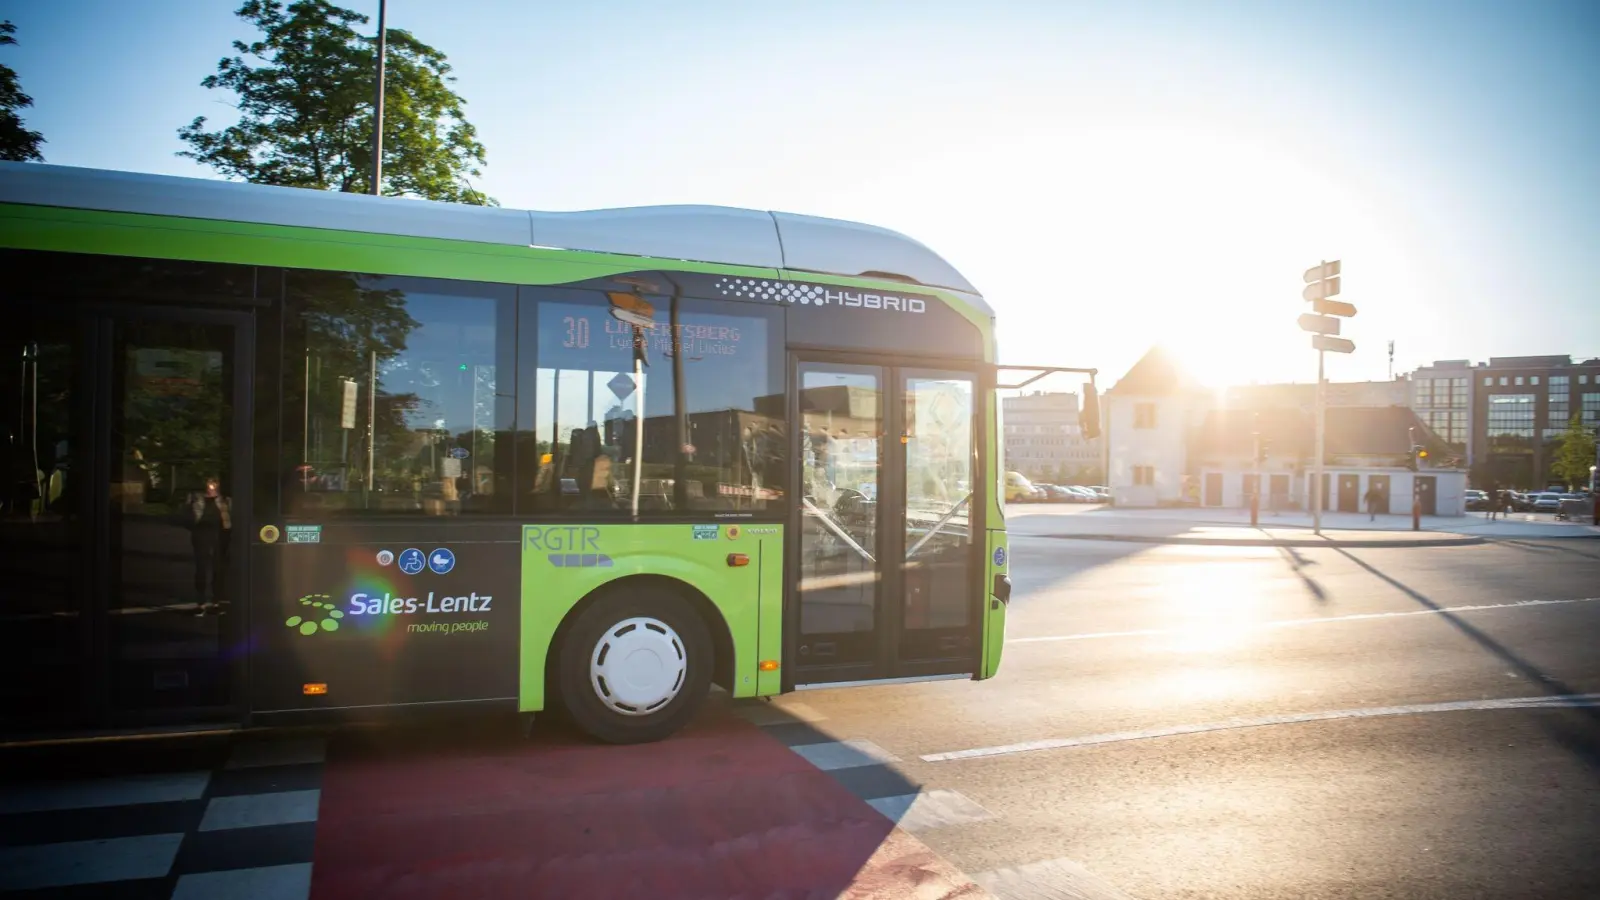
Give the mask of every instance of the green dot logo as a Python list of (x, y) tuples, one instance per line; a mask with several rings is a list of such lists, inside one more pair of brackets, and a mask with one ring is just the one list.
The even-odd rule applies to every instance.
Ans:
[(336, 608), (328, 594), (308, 594), (299, 599), (299, 604), (307, 608), (304, 615), (293, 615), (286, 620), (286, 627), (296, 629), (303, 635), (310, 636), (322, 631), (333, 632), (339, 629), (339, 619), (344, 618), (344, 613)]

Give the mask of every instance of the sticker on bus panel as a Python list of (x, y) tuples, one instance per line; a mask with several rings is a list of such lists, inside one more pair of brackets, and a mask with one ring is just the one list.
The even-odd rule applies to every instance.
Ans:
[(524, 549), (543, 553), (548, 563), (554, 567), (573, 568), (612, 567), (615, 563), (609, 555), (599, 552), (600, 528), (593, 526), (524, 526)]
[(409, 548), (402, 551), (397, 558), (397, 564), (401, 572), (408, 575), (415, 575), (421, 572), (426, 565), (426, 559), (421, 550), (414, 548)]
[(431, 553), (428, 560), (429, 568), (436, 574), (442, 575), (447, 574), (452, 570), (455, 564), (455, 557), (453, 552), (445, 548), (438, 548)]
[(303, 525), (291, 524), (286, 526), (286, 542), (292, 544), (309, 544), (320, 543), (321, 525)]
[(701, 525), (697, 524), (692, 526), (692, 532), (693, 540), (713, 540), (717, 539), (719, 531), (719, 526), (715, 525)]
[(993, 554), (993, 559), (995, 567), (1004, 567), (1006, 560), (1006, 552), (1004, 547), (996, 547)]

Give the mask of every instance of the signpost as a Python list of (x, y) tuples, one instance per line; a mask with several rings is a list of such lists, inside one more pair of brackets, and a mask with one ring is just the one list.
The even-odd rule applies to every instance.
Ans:
[(1305, 271), (1303, 277), (1306, 286), (1302, 292), (1303, 299), (1312, 304), (1313, 313), (1299, 316), (1299, 328), (1312, 334), (1312, 346), (1318, 354), (1315, 426), (1315, 456), (1310, 495), (1313, 515), (1314, 533), (1321, 535), (1321, 513), (1325, 500), (1322, 487), (1324, 474), (1326, 386), (1324, 365), (1326, 352), (1350, 353), (1356, 348), (1352, 341), (1338, 337), (1341, 329), (1339, 317), (1354, 317), (1357, 309), (1351, 304), (1330, 299), (1341, 292), (1341, 260), (1330, 261), (1325, 261)]

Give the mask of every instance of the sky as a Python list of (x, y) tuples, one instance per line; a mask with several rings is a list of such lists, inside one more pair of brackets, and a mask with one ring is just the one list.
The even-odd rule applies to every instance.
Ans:
[[(389, 0), (388, 20), (447, 54), (489, 157), (480, 187), (506, 207), (561, 210), (676, 203), (720, 204), (859, 220), (907, 233), (951, 261), (995, 306), (1003, 363), (1098, 367), (1107, 388), (1156, 342), (1173, 347), (1198, 377), (1214, 384), (1314, 380), (1317, 356), (1299, 328), (1301, 271), (1326, 259), (1343, 260), (1343, 298), (1359, 309), (1343, 326), (1357, 352), (1327, 357), (1331, 380), (1386, 379), (1392, 339), (1397, 374), (1438, 359), (1541, 354), (1600, 357), (1600, 291), (1591, 272), (1600, 226), (1600, 2), (1077, 2), (811, 0), (805, 3), (470, 0)], [(178, 156), (177, 128), (202, 114), (215, 126), (232, 121), (228, 95), (199, 86), (236, 39), (250, 37), (231, 0), (0, 0), (0, 16), (17, 24), (19, 46), (0, 50), (36, 103), (24, 120), (45, 135), (48, 163), (204, 177), (215, 174)], [(345, 6), (376, 17), (377, 0), (349, 0)]]

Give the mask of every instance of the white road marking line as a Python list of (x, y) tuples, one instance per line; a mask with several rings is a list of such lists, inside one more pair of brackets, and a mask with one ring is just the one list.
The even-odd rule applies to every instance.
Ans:
[(1062, 858), (989, 871), (975, 875), (974, 880), (1000, 900), (1134, 900), (1129, 895), (1073, 860)]
[(67, 782), (44, 782), (0, 788), (0, 814), (9, 814), (133, 805), (137, 804), (193, 800), (201, 798), (209, 782), (210, 772), (202, 771), (138, 775)]
[(189, 874), (179, 878), (170, 900), (211, 900), (224, 897), (230, 900), (306, 900), (310, 892), (312, 864), (303, 863)]
[(322, 763), (325, 759), (326, 743), (321, 737), (304, 739), (275, 741), (267, 740), (252, 740), (242, 741), (234, 747), (226, 768), (232, 769), (287, 765)]
[(10, 891), (164, 877), (168, 874), (184, 837), (182, 833), (173, 833), (98, 840), (68, 842), (0, 848), (0, 891)]
[(1519, 709), (1570, 708), (1600, 706), (1600, 693), (1567, 695), (1551, 695), (1493, 700), (1478, 700), (1382, 707), (1360, 708), (1254, 717), (1239, 717), (1212, 722), (1162, 728), (1106, 733), (1075, 738), (1059, 738), (924, 755), (919, 758), (927, 762), (938, 762), (1095, 745), (1254, 727), (1354, 718), (1367, 718), (1443, 712)]
[(215, 797), (210, 800), (199, 828), (203, 832), (239, 828), (310, 822), (317, 821), (321, 790), (307, 790)]
[(934, 829), (987, 820), (995, 815), (979, 804), (957, 791), (939, 789), (919, 793), (866, 800), (868, 804), (894, 822), (899, 827), (914, 834)]
[(869, 740), (861, 739), (853, 739), (844, 741), (825, 742), (790, 746), (792, 750), (821, 770), (831, 770), (897, 762), (898, 758)]
[[(1353, 621), (1422, 616), (1555, 605), (1600, 602), (1600, 597), (1521, 601), (1510, 603), (1476, 605), (1325, 617), (1313, 617), (1265, 621), (1239, 624), (1240, 629), (1293, 627)], [(1159, 636), (1187, 633), (1182, 629), (1146, 629), (1139, 630), (1012, 638), (1007, 640), (1007, 644), (1055, 642), (1109, 638)]]

